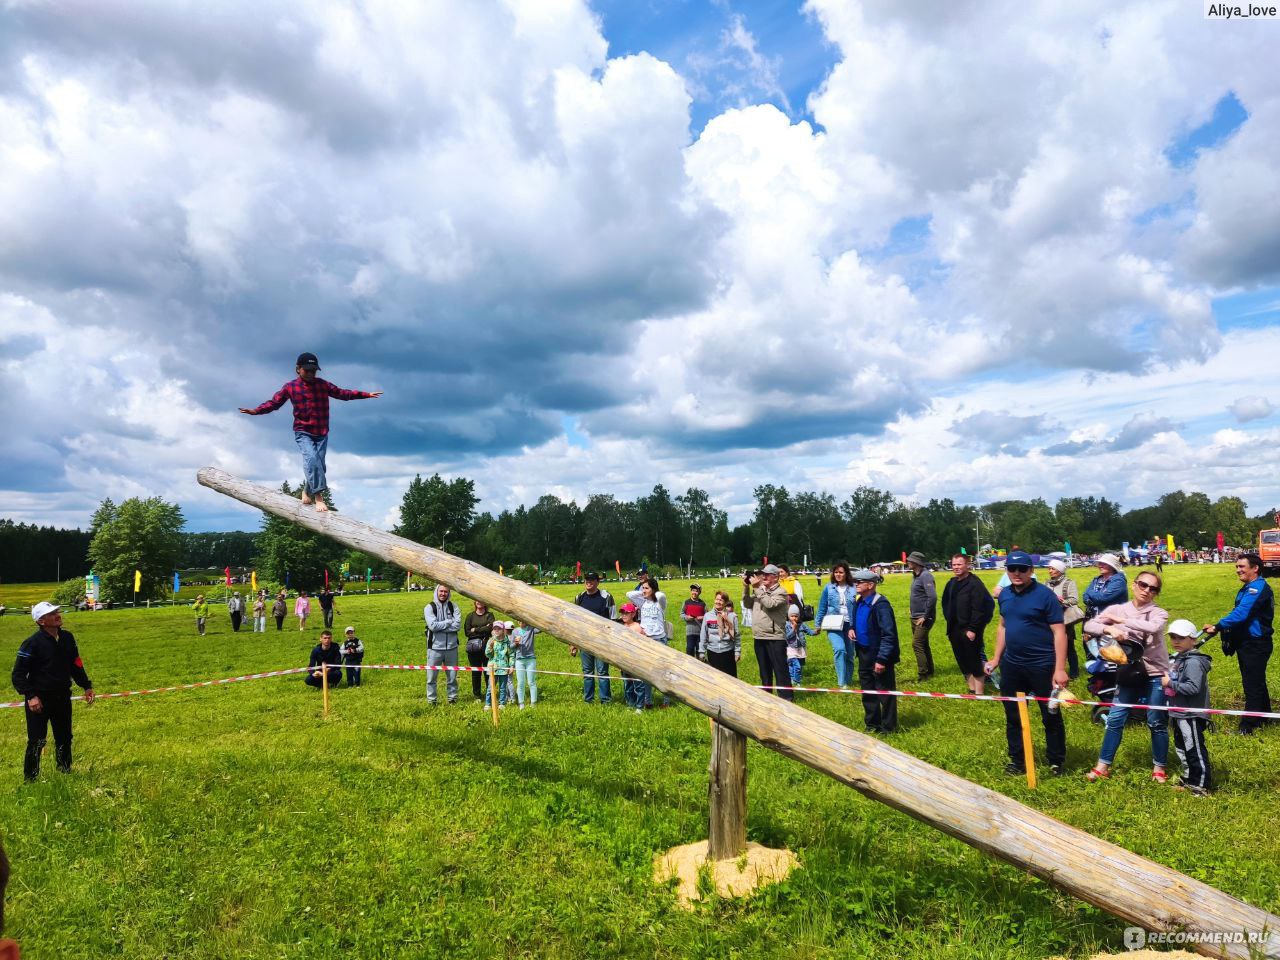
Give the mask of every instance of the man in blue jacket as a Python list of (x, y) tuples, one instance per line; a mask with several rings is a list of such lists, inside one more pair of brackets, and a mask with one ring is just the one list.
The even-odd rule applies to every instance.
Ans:
[[(864, 690), (895, 690), (895, 666), (899, 660), (899, 642), (895, 618), (890, 602), (877, 592), (878, 575), (867, 569), (859, 569), (852, 574), (856, 597), (852, 603), (850, 636), (857, 656), (860, 686)], [(872, 733), (896, 732), (896, 697), (863, 692), (862, 699), (866, 729)]]
[[(1050, 588), (1032, 580), (1032, 558), (1023, 551), (1010, 551), (1005, 565), (1012, 584), (997, 597), (1000, 616), (993, 657), (986, 665), (988, 674), (1000, 667), (1000, 694), (1009, 697), (1022, 693), (1038, 697), (1046, 741), (1046, 755), (1051, 773), (1060, 776), (1066, 757), (1066, 736), (1061, 712), (1050, 712), (1046, 702), (1055, 687), (1065, 687), (1069, 681), (1066, 666), (1067, 642), (1062, 604)], [(1004, 770), (1009, 775), (1023, 774), (1026, 768), (1020, 716), (1017, 702), (1004, 702), (1009, 763)]]
[(1096, 563), (1099, 573), (1090, 583), (1081, 596), (1087, 618), (1091, 619), (1110, 606), (1126, 602), (1129, 597), (1127, 579), (1119, 569), (1120, 562), (1116, 554), (1104, 553), (1097, 558)]
[[(1236, 574), (1242, 585), (1236, 595), (1234, 609), (1217, 622), (1204, 626), (1204, 632), (1211, 636), (1221, 632), (1223, 654), (1237, 655), (1245, 698), (1245, 711), (1270, 712), (1271, 704), (1266, 681), (1266, 670), (1273, 647), (1274, 598), (1271, 588), (1261, 576), (1261, 559), (1256, 553), (1241, 555), (1236, 562)], [(1242, 717), (1239, 729), (1240, 734), (1249, 735), (1266, 722), (1262, 717)]]

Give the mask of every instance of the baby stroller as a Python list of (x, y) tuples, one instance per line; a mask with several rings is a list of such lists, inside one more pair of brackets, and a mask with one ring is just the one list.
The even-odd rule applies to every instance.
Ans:
[[(1099, 704), (1091, 708), (1091, 716), (1095, 723), (1106, 724), (1117, 686), (1117, 675), (1119, 664), (1103, 656), (1100, 651), (1103, 646), (1111, 645), (1120, 647), (1129, 663), (1141, 662), (1142, 644), (1128, 640), (1115, 641), (1108, 638), (1089, 637), (1084, 642), (1086, 653), (1085, 671), (1089, 674), (1088, 691)], [(1126, 724), (1145, 723), (1145, 710), (1129, 710)], [(1144, 694), (1136, 703), (1144, 706), (1148, 701), (1148, 697)]]

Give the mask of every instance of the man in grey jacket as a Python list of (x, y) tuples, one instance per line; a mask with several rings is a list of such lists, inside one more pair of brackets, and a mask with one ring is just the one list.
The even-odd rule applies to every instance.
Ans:
[(769, 563), (757, 574), (744, 575), (743, 609), (751, 612), (755, 649), (763, 687), (777, 687), (772, 692), (785, 700), (794, 700), (794, 693), (789, 689), (790, 677), (787, 663), (785, 631), (789, 598), (779, 585), (780, 568)]
[(429, 703), (436, 704), (438, 675), (441, 667), (446, 676), (448, 703), (455, 704), (458, 694), (457, 668), (458, 664), (458, 633), (461, 627), (461, 616), (459, 608), (450, 598), (450, 588), (440, 583), (436, 588), (435, 599), (424, 607), (424, 617), (426, 624), (427, 654), (427, 667), (426, 692)]
[(936, 618), (937, 596), (936, 585), (932, 574), (927, 567), (927, 560), (921, 552), (913, 551), (907, 558), (907, 563), (912, 572), (913, 579), (909, 595), (909, 614), (912, 626), (912, 647), (918, 670), (917, 682), (927, 680), (935, 673), (929, 641), (929, 635)]

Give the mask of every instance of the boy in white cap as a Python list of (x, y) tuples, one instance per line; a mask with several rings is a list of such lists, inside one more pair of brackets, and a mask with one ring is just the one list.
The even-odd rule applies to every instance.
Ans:
[(344, 639), (341, 649), (343, 662), (346, 668), (347, 683), (348, 687), (362, 686), (362, 671), (361, 666), (365, 651), (362, 641), (356, 635), (354, 626), (346, 626), (344, 633)]
[(24, 763), (24, 776), (28, 783), (37, 779), (48, 730), (52, 725), (58, 770), (67, 774), (72, 766), (72, 730), (71, 685), (73, 680), (84, 689), (86, 703), (92, 703), (95, 697), (92, 683), (85, 670), (74, 636), (61, 628), (62, 620), (59, 606), (49, 602), (39, 602), (32, 608), (32, 617), (39, 628), (19, 646), (12, 674), (13, 687), (24, 697), (28, 739)]
[(1190, 710), (1169, 712), (1174, 735), (1175, 750), (1184, 772), (1176, 789), (1183, 789), (1197, 795), (1206, 795), (1212, 787), (1211, 769), (1204, 735), (1208, 722), (1208, 714), (1202, 711), (1208, 707), (1207, 674), (1212, 665), (1211, 658), (1200, 650), (1197, 643), (1197, 631), (1191, 620), (1179, 619), (1167, 626), (1167, 635), (1175, 653), (1168, 673), (1161, 678), (1171, 706), (1195, 708)]

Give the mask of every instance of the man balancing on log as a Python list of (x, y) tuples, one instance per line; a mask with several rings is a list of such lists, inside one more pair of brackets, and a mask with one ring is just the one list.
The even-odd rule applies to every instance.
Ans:
[(294, 418), (293, 425), (295, 439), (302, 453), (304, 477), (301, 499), (305, 505), (314, 502), (317, 512), (327, 512), (329, 508), (324, 499), (327, 486), (325, 461), (329, 434), (329, 397), (347, 400), (379, 398), (383, 391), (367, 392), (340, 388), (316, 376), (319, 366), (317, 357), (312, 353), (301, 353), (296, 360), (297, 378), (287, 383), (269, 400), (254, 408), (238, 408), (245, 415), (260, 415), (278, 410), (288, 399), (293, 405)]

